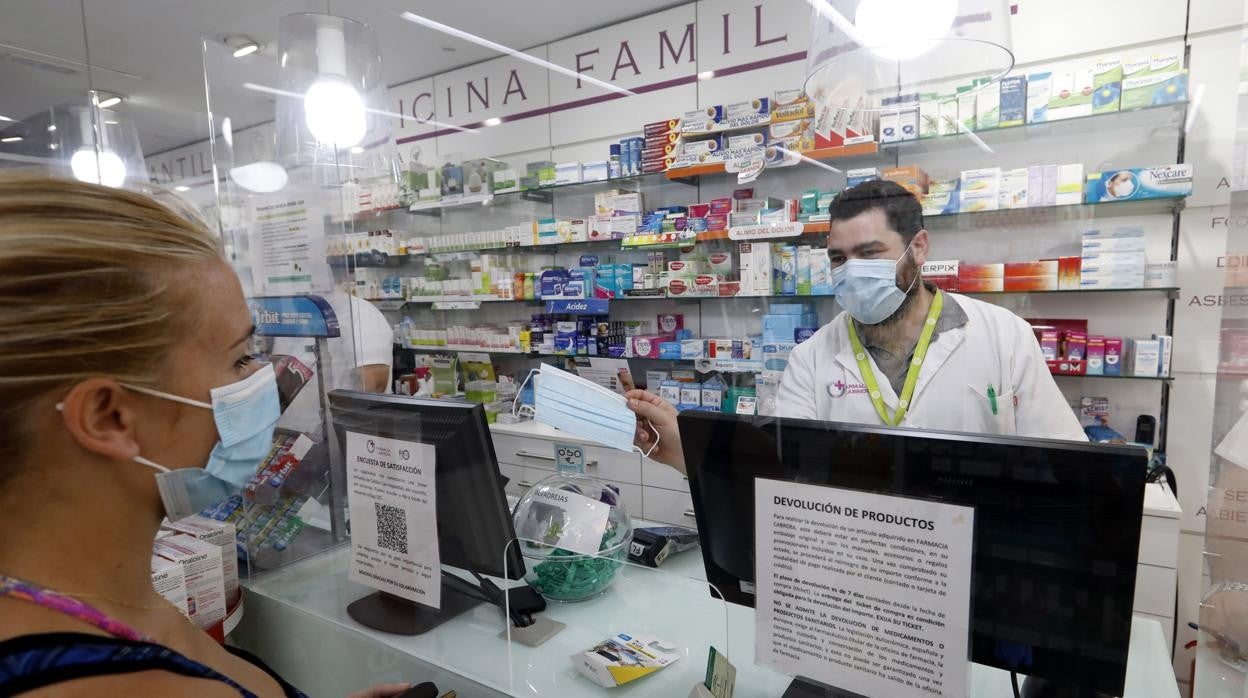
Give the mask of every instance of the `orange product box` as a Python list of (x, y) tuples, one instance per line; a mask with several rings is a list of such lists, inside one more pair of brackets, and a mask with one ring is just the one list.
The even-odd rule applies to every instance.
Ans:
[(1042, 260), (1044, 261), (1010, 262), (1004, 264), (1004, 274), (1006, 278), (1018, 277), (1057, 276), (1059, 272), (1057, 260)]
[(1081, 257), (1077, 256), (1066, 256), (1057, 258), (1058, 270), (1058, 286), (1059, 290), (1080, 290), (1081, 286)]
[(1005, 278), (1004, 263), (974, 264), (960, 263), (958, 272), (960, 280), (964, 283), (969, 279), (982, 279)]
[(924, 195), (928, 193), (929, 178), (926, 172), (917, 166), (904, 166), (900, 167), (885, 168), (881, 173), (881, 179), (896, 182), (917, 195)]
[(1003, 290), (1007, 292), (1048, 291), (1058, 290), (1058, 276), (1054, 275), (1005, 277), (1004, 281)]
[(1002, 292), (1004, 289), (1004, 277), (975, 278), (959, 277), (959, 292), (964, 293), (979, 293)]

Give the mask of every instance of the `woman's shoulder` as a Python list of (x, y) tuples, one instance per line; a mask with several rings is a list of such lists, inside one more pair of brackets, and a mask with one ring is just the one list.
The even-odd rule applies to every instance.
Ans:
[(25, 698), (97, 698), (102, 695), (177, 696), (195, 696), (199, 698), (239, 698), (239, 692), (226, 684), (209, 679), (189, 677), (158, 670), (151, 670), (126, 674), (93, 676), (54, 684), (21, 694)]

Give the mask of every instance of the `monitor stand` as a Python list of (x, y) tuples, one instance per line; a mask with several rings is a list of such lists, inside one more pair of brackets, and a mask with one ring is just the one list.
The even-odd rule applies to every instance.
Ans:
[(484, 601), (461, 592), (444, 581), (441, 592), (441, 609), (435, 609), (386, 592), (376, 592), (353, 602), (346, 608), (350, 617), (365, 626), (388, 633), (403, 635), (421, 635), (475, 607)]
[(1027, 677), (1023, 682), (1020, 693), (1023, 698), (1111, 698), (1088, 688), (1070, 684), (1053, 682), (1048, 680), (1032, 677)]
[(808, 678), (797, 676), (791, 683), (781, 698), (867, 698), (856, 693), (830, 686)]

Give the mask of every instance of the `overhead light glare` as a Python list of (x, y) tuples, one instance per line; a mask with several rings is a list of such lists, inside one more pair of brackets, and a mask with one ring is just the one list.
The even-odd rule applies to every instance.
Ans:
[(190, 187), (188, 186), (182, 185), (178, 185), (174, 187), (175, 191), (182, 192), (184, 192), (189, 191)]
[(24, 139), (21, 135), (16, 136), (0, 137), (0, 143), (11, 143), (20, 142), (24, 140)]
[(483, 125), (489, 127), (500, 125), (502, 122), (501, 118), (497, 117), (493, 117), (486, 119), (483, 123)]

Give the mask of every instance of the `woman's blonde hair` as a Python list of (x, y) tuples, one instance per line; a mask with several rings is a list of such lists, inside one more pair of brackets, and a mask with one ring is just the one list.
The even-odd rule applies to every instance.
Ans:
[(105, 376), (140, 385), (152, 385), (164, 366), (170, 349), (184, 337), (196, 313), (185, 305), (190, 294), (177, 292), (178, 279), (223, 260), (217, 238), (202, 225), (141, 194), (75, 181), (20, 174), (0, 176), (0, 465), (24, 452), (26, 416), (41, 403), (87, 377)]

